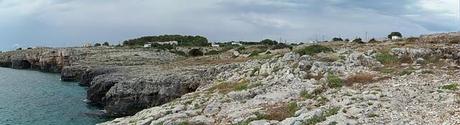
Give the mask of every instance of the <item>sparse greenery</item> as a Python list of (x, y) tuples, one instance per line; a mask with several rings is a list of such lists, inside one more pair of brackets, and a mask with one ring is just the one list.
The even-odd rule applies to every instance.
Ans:
[(202, 36), (192, 36), (174, 35), (162, 35), (158, 36), (147, 36), (129, 40), (124, 41), (123, 44), (123, 45), (130, 46), (141, 46), (150, 42), (158, 42), (177, 41), (179, 45), (180, 46), (208, 46), (209, 44), (207, 38), (206, 38)]
[(300, 109), (299, 108), (296, 102), (292, 102), (288, 103), (283, 103), (282, 105), (274, 106), (267, 107), (267, 113), (264, 117), (265, 119), (270, 120), (276, 120), (280, 121), (285, 119), (291, 117), (295, 116), (295, 112)]
[(337, 76), (333, 74), (329, 74), (327, 78), (328, 86), (328, 87), (333, 88), (338, 88), (342, 87), (344, 83), (342, 79), (341, 79)]
[(223, 82), (211, 88), (211, 90), (217, 90), (221, 93), (228, 93), (232, 91), (241, 91), (249, 89), (249, 81), (243, 79), (237, 82)]
[(204, 55), (217, 55), (221, 53), (221, 52), (216, 50), (212, 50), (208, 52)]
[(361, 38), (357, 38), (352, 41), (354, 43), (358, 43), (363, 44), (364, 42)]
[(312, 94), (311, 94), (307, 91), (306, 90), (302, 90), (300, 93), (300, 96), (306, 99), (312, 99), (316, 96)]
[(305, 120), (305, 121), (304, 125), (315, 125), (319, 123), (327, 120), (327, 117), (329, 117), (337, 114), (338, 112), (341, 108), (339, 107), (332, 107), (334, 108), (330, 108), (325, 110), (319, 115), (315, 115), (313, 116), (309, 119)]
[(401, 76), (408, 75), (412, 74), (414, 71), (415, 70), (409, 69), (404, 69), (406, 70), (402, 70), (399, 75)]
[(109, 46), (110, 44), (107, 42), (105, 42), (101, 45), (105, 46)]
[(376, 59), (380, 62), (385, 65), (390, 65), (398, 63), (398, 57), (395, 56), (388, 53), (380, 53), (376, 55)]
[(334, 41), (345, 41), (343, 39), (338, 37), (335, 37), (331, 40)]
[(176, 50), (172, 51), (169, 52), (174, 53), (181, 56), (186, 56), (184, 57), (188, 56), (185, 52)]
[(99, 43), (94, 44), (95, 47), (98, 47), (102, 45)]
[(276, 45), (279, 43), (277, 41), (269, 39), (265, 39), (260, 42), (261, 44), (270, 45)]
[(300, 109), (299, 108), (296, 102), (292, 102), (288, 103), (288, 104), (287, 108), (288, 106), (288, 111), (291, 116), (294, 116), (296, 111)]
[(453, 91), (458, 90), (458, 86), (460, 86), (456, 83), (450, 83), (452, 84), (445, 85), (441, 87), (441, 89), (452, 90)]
[(312, 46), (308, 46), (296, 51), (298, 53), (302, 55), (313, 55), (319, 53), (333, 52), (333, 49), (325, 46), (319, 45), (310, 45)]

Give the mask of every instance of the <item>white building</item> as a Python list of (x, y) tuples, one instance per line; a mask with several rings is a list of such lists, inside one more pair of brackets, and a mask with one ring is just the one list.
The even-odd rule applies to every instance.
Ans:
[(220, 47), (220, 45), (218, 44), (212, 43), (211, 46), (214, 47)]
[(233, 42), (230, 44), (235, 45), (242, 46), (242, 44), (241, 43)]
[(402, 37), (398, 36), (393, 36), (392, 35), (391, 40), (398, 40), (402, 39)]
[(152, 44), (148, 43), (150, 44), (144, 44), (144, 48), (148, 48), (152, 47)]

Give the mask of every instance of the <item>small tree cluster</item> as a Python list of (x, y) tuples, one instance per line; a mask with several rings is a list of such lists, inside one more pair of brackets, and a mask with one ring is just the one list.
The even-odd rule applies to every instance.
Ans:
[(335, 37), (331, 40), (334, 41), (345, 41), (341, 38)]

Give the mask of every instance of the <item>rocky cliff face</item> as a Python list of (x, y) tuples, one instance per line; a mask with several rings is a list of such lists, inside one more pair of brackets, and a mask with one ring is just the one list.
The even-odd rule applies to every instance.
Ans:
[(212, 68), (196, 67), (192, 68), (188, 67), (169, 70), (163, 70), (156, 68), (151, 68), (141, 67), (141, 69), (132, 68), (122, 69), (110, 69), (104, 68), (90, 69), (83, 74), (82, 85), (86, 85), (89, 86), (87, 97), (93, 104), (103, 106), (109, 116), (121, 116), (132, 115), (143, 109), (164, 104), (182, 96), (187, 93), (194, 92), (200, 85), (209, 83), (218, 72), (229, 69), (228, 66), (222, 66), (220, 67), (210, 67)]
[(71, 55), (71, 49), (56, 49), (40, 48), (42, 49), (24, 50), (20, 51), (8, 52), (0, 54), (0, 66), (5, 67), (19, 69), (30, 69), (39, 70), (47, 72), (60, 72), (63, 67), (69, 65), (69, 58)]

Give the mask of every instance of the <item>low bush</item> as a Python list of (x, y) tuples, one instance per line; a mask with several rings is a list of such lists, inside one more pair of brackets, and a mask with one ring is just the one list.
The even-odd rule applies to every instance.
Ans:
[(312, 46), (308, 46), (298, 50), (296, 52), (302, 55), (313, 55), (319, 53), (333, 52), (333, 49), (325, 46), (319, 45), (310, 45)]
[(208, 52), (204, 55), (217, 55), (221, 53), (221, 52), (216, 50), (212, 50)]
[(317, 115), (315, 115), (312, 117), (306, 120), (304, 124), (307, 125), (315, 125), (322, 122), (327, 120), (327, 117), (329, 117), (337, 114), (338, 112), (341, 108), (339, 107), (334, 107), (332, 108), (331, 108), (324, 110), (321, 114)]
[(242, 79), (244, 80), (241, 80), (237, 82), (224, 82), (217, 85), (211, 88), (211, 90), (217, 90), (221, 93), (228, 93), (234, 91), (241, 91), (249, 89), (249, 81)]
[(379, 53), (381, 54), (377, 54), (376, 57), (377, 61), (378, 61), (385, 65), (390, 65), (398, 63), (399, 61), (398, 57), (395, 56), (388, 53)]
[(456, 83), (450, 83), (452, 84), (445, 85), (441, 87), (441, 89), (452, 90), (453, 91), (458, 90), (458, 86), (460, 86)]
[(328, 87), (333, 88), (338, 88), (342, 87), (344, 83), (342, 79), (341, 80), (338, 76), (331, 74), (329, 76), (328, 74), (327, 81), (328, 83)]
[(296, 102), (292, 102), (288, 103), (284, 103), (283, 105), (277, 106), (268, 107), (266, 116), (265, 116), (267, 120), (274, 120), (281, 121), (287, 118), (289, 118), (295, 116), (295, 112), (300, 109), (299, 108)]

